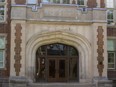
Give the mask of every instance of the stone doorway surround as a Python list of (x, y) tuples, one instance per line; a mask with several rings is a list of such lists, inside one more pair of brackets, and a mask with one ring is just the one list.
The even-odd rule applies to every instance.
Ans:
[(79, 82), (91, 82), (92, 80), (92, 56), (91, 51), (92, 49), (88, 40), (83, 36), (79, 34), (74, 34), (69, 32), (59, 31), (52, 31), (54, 32), (40, 33), (36, 34), (31, 37), (27, 43), (26, 48), (26, 77), (32, 82), (36, 81), (35, 80), (35, 64), (36, 52), (39, 47), (43, 45), (55, 43), (60, 43), (70, 45), (76, 48), (79, 52)]

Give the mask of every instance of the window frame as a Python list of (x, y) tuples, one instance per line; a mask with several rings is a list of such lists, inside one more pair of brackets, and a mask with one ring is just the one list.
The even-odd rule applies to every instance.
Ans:
[[(27, 0), (27, 4), (31, 5), (36, 4), (37, 4), (37, 0), (34, 1), (36, 2), (31, 2), (28, 0)], [(35, 0), (30, 0), (33, 1)]]
[[(113, 10), (112, 9), (108, 9), (107, 11), (107, 24), (110, 24), (114, 22), (114, 17)], [(112, 15), (109, 19), (108, 15), (111, 15), (112, 14)], [(108, 13), (112, 12), (111, 14), (108, 14)]]
[(6, 52), (6, 35), (4, 34), (0, 34), (0, 37), (3, 37), (4, 39), (4, 48), (0, 48), (0, 51), (3, 51), (3, 61), (0, 61), (1, 62), (3, 62), (3, 66), (1, 67), (0, 65), (0, 69), (5, 69), (5, 60), (6, 54), (5, 56)]
[[(114, 64), (114, 67), (112, 68), (107, 67), (109, 68), (107, 69), (116, 69), (116, 58), (115, 60), (116, 56), (116, 52), (114, 51), (108, 51), (108, 55), (110, 53), (114, 53), (114, 57), (112, 58), (114, 58), (114, 62), (113, 63), (109, 63), (108, 61), (108, 67), (109, 65), (110, 64)], [(108, 56), (108, 58), (109, 58), (109, 57)]]
[[(4, 13), (3, 18), (4, 16), (3, 20), (0, 20), (0, 23), (2, 23), (6, 21), (6, 14), (7, 8), (6, 10), (7, 6), (7, 0), (4, 0), (4, 2), (0, 2), (0, 6), (4, 6)], [(1, 14), (1, 16), (2, 16), (2, 15)]]
[[(106, 8), (114, 8), (113, 0), (111, 1), (111, 0), (106, 0)], [(108, 7), (110, 6), (111, 6), (111, 5), (108, 5), (110, 3), (111, 4), (112, 1), (112, 6), (112, 7)]]
[[(85, 0), (77, 0), (77, 5), (81, 6), (85, 6)], [(80, 2), (83, 1), (83, 4), (79, 4), (78, 2)]]

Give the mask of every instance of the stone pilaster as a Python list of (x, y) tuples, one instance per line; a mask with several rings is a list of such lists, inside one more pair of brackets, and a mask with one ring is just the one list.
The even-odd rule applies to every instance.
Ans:
[(98, 44), (97, 54), (98, 52), (98, 57), (97, 58), (98, 62), (97, 69), (98, 67), (99, 76), (102, 77), (102, 76), (104, 65), (103, 63), (104, 59), (103, 55), (104, 51), (103, 46), (104, 44), (103, 37), (104, 39), (103, 30), (102, 26), (98, 26), (97, 33), (98, 31), (97, 39), (98, 37), (97, 46)]
[(15, 39), (15, 47), (14, 52), (15, 50), (15, 57), (14, 55), (15, 62), (14, 66), (16, 74), (16, 76), (19, 76), (21, 65), (20, 61), (21, 59), (21, 53), (20, 55), (21, 51), (21, 41), (22, 43), (21, 36), (22, 35), (21, 30), (22, 28), (20, 23), (17, 23), (15, 29), (16, 29), (15, 36), (16, 36)]

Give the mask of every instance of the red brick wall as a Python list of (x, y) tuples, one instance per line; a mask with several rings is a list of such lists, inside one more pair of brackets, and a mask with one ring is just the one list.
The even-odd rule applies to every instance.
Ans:
[(11, 4), (11, 0), (7, 0), (7, 4), (8, 2), (7, 6), (8, 10), (7, 11), (7, 16), (5, 17), (7, 17), (6, 21), (8, 21), (4, 23), (0, 23), (0, 34), (6, 34), (7, 35), (6, 40), (7, 40), (6, 49), (5, 55), (6, 57), (5, 58), (6, 62), (5, 69), (0, 69), (0, 77), (9, 77), (10, 71), (10, 35), (11, 29), (10, 31), (11, 27), (10, 25), (11, 21), (10, 16), (11, 6), (10, 8)]
[(115, 79), (116, 81), (116, 71), (112, 70), (108, 70), (108, 77), (109, 79), (113, 79), (114, 80)]
[(87, 5), (89, 8), (94, 8), (98, 5), (97, 4), (96, 0), (88, 0)]
[(108, 28), (107, 31), (107, 35), (110, 36), (116, 36), (116, 28)]
[(100, 6), (101, 8), (105, 8), (105, 0), (100, 0)]
[(26, 4), (26, 0), (15, 0), (15, 3), (18, 4)]

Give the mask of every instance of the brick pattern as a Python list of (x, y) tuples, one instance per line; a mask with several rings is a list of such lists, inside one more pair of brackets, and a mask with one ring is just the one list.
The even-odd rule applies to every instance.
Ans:
[(26, 4), (26, 0), (15, 0), (15, 3), (18, 4)]
[(101, 8), (105, 8), (105, 0), (100, 0), (100, 6)]
[(88, 0), (87, 5), (89, 8), (94, 8), (98, 5), (97, 4), (96, 0)]
[(38, 4), (40, 5), (41, 1), (42, 0), (38, 0)]
[(21, 42), (22, 44), (21, 35), (22, 35), (21, 30), (22, 29), (21, 24), (17, 23), (15, 28), (16, 30), (15, 37), (16, 35), (15, 42), (15, 50), (14, 48), (15, 54), (14, 58), (15, 60), (15, 64), (14, 65), (16, 73), (16, 76), (19, 76), (21, 65), (20, 61), (21, 59), (21, 54), (20, 56), (21, 50)]
[(103, 30), (102, 26), (98, 26), (97, 33), (98, 31), (97, 39), (98, 37), (97, 46), (98, 44), (97, 54), (98, 52), (98, 57), (97, 58), (98, 62), (97, 69), (98, 67), (99, 76), (102, 76), (104, 66), (103, 62), (104, 58), (103, 55), (104, 51), (103, 47), (104, 43), (103, 38), (104, 38), (103, 34)]
[(116, 28), (107, 28), (107, 35), (110, 36), (116, 36)]
[(115, 79), (116, 81), (116, 71), (110, 70), (108, 70), (108, 78), (111, 79)]

